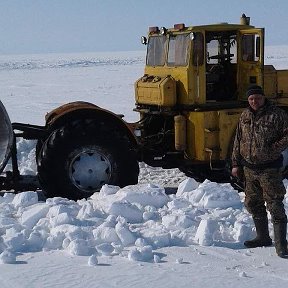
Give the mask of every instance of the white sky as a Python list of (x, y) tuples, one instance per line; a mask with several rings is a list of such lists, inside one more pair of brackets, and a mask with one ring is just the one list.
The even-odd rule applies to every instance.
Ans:
[(140, 37), (146, 34), (149, 26), (172, 26), (176, 23), (184, 23), (188, 25), (210, 24), (222, 22), (238, 23), (242, 12), (251, 17), (251, 24), (257, 27), (266, 27), (266, 45), (283, 45), (288, 44), (288, 39), (286, 30), (288, 26), (288, 0), (282, 0), (267, 1), (259, 0), (250, 1), (246, 0), (205, 0), (200, 1), (190, 0), (167, 0), (161, 1), (149, 0), (13, 0), (0, 0), (0, 54), (27, 53), (71, 52), (141, 50)]

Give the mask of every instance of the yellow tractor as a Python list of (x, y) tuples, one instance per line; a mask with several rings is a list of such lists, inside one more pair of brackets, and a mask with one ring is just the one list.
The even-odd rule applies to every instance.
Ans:
[[(64, 105), (47, 114), (45, 126), (11, 123), (3, 105), (0, 106), (0, 131), (2, 136), (0, 142), (0, 173), (11, 156), (13, 169), (0, 178), (1, 189), (23, 190), (29, 188), (42, 188), (47, 197), (60, 196), (76, 199), (88, 197), (101, 188), (105, 184), (124, 186), (137, 183), (139, 171), (138, 162), (142, 161), (152, 166), (167, 168), (177, 168), (199, 181), (207, 179), (220, 182), (230, 180), (230, 158), (235, 129), (241, 112), (248, 105), (244, 92), (250, 84), (257, 84), (264, 87), (265, 95), (288, 113), (288, 70), (276, 70), (272, 65), (264, 66), (264, 29), (250, 26), (250, 18), (243, 14), (238, 25), (226, 23), (196, 26), (187, 26), (183, 24), (175, 24), (173, 28), (157, 27), (149, 27), (148, 37), (142, 37), (142, 43), (147, 45), (146, 63), (144, 74), (135, 84), (135, 111), (141, 114), (138, 123), (127, 123), (118, 115), (87, 102), (75, 102)], [(38, 139), (36, 150), (39, 184), (36, 180), (18, 174), (15, 138)], [(288, 149), (284, 153), (283, 172), (288, 163)]]

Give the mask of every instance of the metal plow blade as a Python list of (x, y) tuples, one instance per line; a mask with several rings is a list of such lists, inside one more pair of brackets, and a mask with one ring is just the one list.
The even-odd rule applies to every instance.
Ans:
[(11, 123), (8, 115), (4, 106), (0, 100), (0, 173), (2, 172), (9, 159), (12, 147), (13, 141), (13, 132)]

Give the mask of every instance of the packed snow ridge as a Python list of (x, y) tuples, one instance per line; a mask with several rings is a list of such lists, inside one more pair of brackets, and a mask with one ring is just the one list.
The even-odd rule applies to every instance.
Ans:
[(136, 53), (132, 51), (130, 56), (128, 56), (123, 53), (119, 52), (112, 56), (111, 54), (107, 55), (103, 52), (104, 53), (99, 53), (99, 57), (91, 56), (88, 52), (86, 58), (85, 55), (80, 56), (76, 54), (75, 57), (72, 53), (70, 59), (60, 59), (58, 54), (48, 56), (48, 58), (44, 60), (34, 55), (28, 55), (25, 57), (15, 56), (11, 59), (7, 57), (3, 59), (0, 56), (0, 71), (21, 70), (47, 69), (76, 68), (104, 66), (112, 66), (135, 65), (139, 64), (144, 65), (143, 56), (139, 56), (140, 53)]
[[(87, 264), (97, 266), (99, 257), (112, 256), (119, 256), (134, 261), (162, 262), (157, 252), (158, 248), (172, 246), (187, 246), (191, 244), (224, 246), (232, 244), (241, 247), (244, 239), (253, 236), (253, 225), (250, 215), (246, 212), (241, 199), (243, 195), (232, 188), (230, 184), (218, 184), (207, 180), (202, 183), (197, 182), (191, 178), (186, 178), (179, 186), (176, 194), (167, 195), (163, 187), (153, 184), (141, 184), (120, 188), (116, 186), (104, 185), (99, 193), (95, 193), (91, 198), (74, 201), (58, 197), (46, 199), (46, 201), (39, 201), (38, 193), (29, 191), (15, 195), (11, 193), (5, 193), (0, 199), (0, 263), (17, 263), (17, 257), (18, 253), (55, 250), (63, 250), (69, 254), (87, 256)], [(287, 210), (288, 200), (287, 194), (284, 202)]]

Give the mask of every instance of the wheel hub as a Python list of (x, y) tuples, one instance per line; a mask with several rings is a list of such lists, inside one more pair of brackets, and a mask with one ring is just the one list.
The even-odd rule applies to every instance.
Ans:
[(109, 182), (112, 172), (111, 164), (107, 156), (99, 148), (93, 147), (95, 148), (85, 148), (75, 153), (70, 162), (69, 169), (69, 176), (73, 184), (80, 190), (85, 191), (90, 193), (98, 191), (104, 184)]

